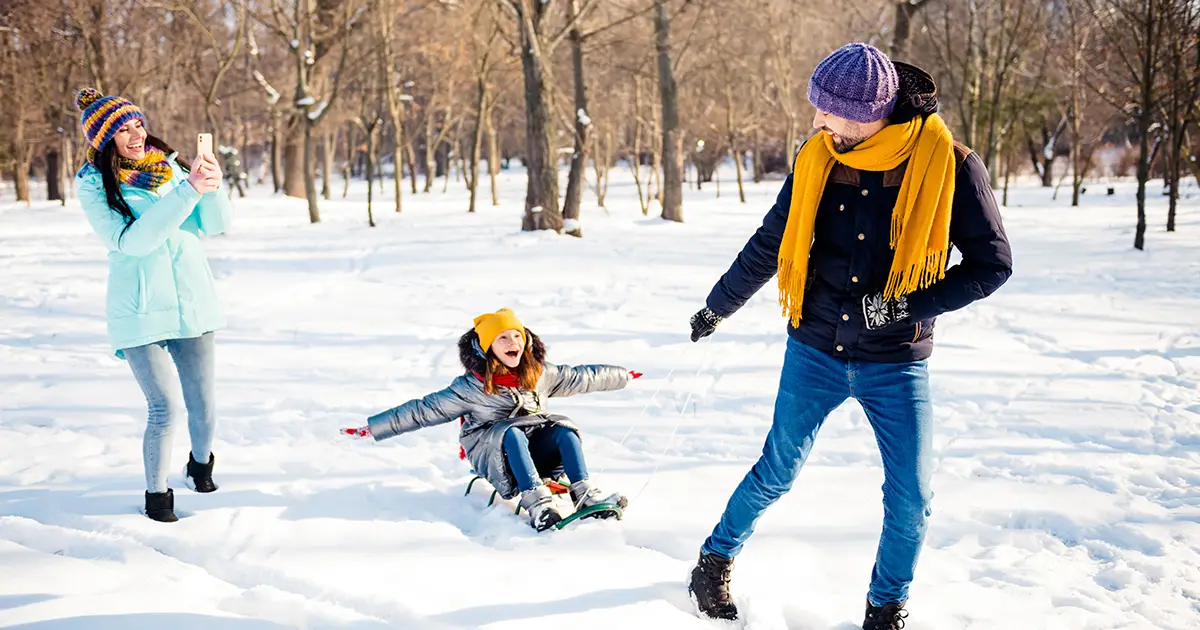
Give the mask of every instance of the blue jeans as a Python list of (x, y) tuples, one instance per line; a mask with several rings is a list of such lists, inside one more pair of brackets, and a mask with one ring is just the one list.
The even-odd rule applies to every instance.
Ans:
[(872, 605), (906, 602), (931, 512), (930, 470), (932, 463), (932, 409), (926, 361), (891, 364), (845, 361), (789, 339), (772, 423), (760, 458), (735, 490), (717, 526), (703, 545), (703, 551), (732, 559), (738, 553), (754, 531), (755, 524), (766, 509), (789, 490), (809, 454), (817, 434), (829, 413), (851, 396), (863, 406), (875, 434), (884, 469), (883, 499), (884, 519), (868, 596)]
[(530, 430), (528, 434), (521, 428), (511, 428), (504, 434), (503, 445), (507, 461), (519, 488), (523, 492), (540, 485), (543, 477), (554, 477), (564, 472), (572, 483), (588, 479), (580, 440), (575, 431), (563, 425), (549, 424)]
[[(214, 389), (214, 334), (209, 333), (197, 338), (169, 340), (123, 350), (124, 354), (147, 400), (148, 420), (143, 439), (143, 453), (147, 491), (153, 493), (166, 492), (178, 397), (176, 392), (181, 390), (186, 408), (192, 455), (197, 462), (205, 464), (209, 461), (215, 424)], [(176, 373), (181, 387), (175, 387)]]

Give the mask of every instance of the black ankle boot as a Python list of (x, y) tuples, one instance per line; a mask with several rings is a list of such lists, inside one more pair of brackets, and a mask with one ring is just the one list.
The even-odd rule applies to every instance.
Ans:
[(868, 601), (864, 621), (862, 626), (863, 630), (900, 630), (904, 628), (906, 619), (909, 611), (904, 610), (904, 603), (893, 603), (878, 607), (872, 606)]
[(212, 473), (215, 460), (215, 455), (211, 453), (207, 464), (198, 464), (191, 453), (189, 453), (189, 459), (185, 472), (185, 482), (189, 488), (199, 493), (209, 493), (217, 490), (218, 486), (212, 481)]
[(146, 514), (150, 519), (161, 522), (175, 522), (179, 520), (174, 512), (173, 507), (173, 490), (169, 488), (166, 492), (160, 493), (145, 492), (145, 510)]
[(738, 611), (729, 590), (733, 560), (707, 553), (701, 552), (697, 565), (693, 568), (688, 588), (689, 592), (694, 596), (700, 612), (707, 617), (714, 619), (733, 620), (738, 619)]

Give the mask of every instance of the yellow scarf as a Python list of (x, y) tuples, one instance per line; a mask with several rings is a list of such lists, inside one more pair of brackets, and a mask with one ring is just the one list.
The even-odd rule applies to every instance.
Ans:
[(860, 171), (888, 171), (908, 162), (891, 220), (890, 245), (895, 252), (884, 294), (889, 300), (929, 286), (943, 278), (949, 249), (949, 229), (956, 171), (952, 136), (940, 115), (934, 114), (923, 119), (919, 117), (907, 123), (888, 126), (847, 153), (835, 153), (830, 135), (822, 133), (822, 138), (809, 141), (802, 147), (795, 164), (789, 215), (778, 256), (779, 302), (794, 327), (800, 323), (809, 258), (818, 206), (835, 161)]

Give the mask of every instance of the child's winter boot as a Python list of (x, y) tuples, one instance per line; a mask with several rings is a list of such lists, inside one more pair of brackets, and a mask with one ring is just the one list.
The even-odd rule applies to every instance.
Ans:
[(626, 497), (619, 493), (607, 493), (587, 479), (571, 484), (570, 489), (571, 499), (577, 510), (586, 508), (601, 504), (616, 505), (623, 509), (629, 504)]
[(538, 531), (545, 531), (561, 521), (562, 517), (555, 504), (551, 491), (544, 485), (539, 485), (521, 493), (520, 507), (525, 509), (529, 515), (530, 525)]

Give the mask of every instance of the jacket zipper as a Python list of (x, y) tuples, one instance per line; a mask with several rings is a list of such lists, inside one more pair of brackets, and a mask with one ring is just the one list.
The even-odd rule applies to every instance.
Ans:
[(912, 342), (915, 343), (918, 341), (920, 335), (921, 329), (920, 323), (918, 321), (915, 325), (915, 330), (914, 337)]

